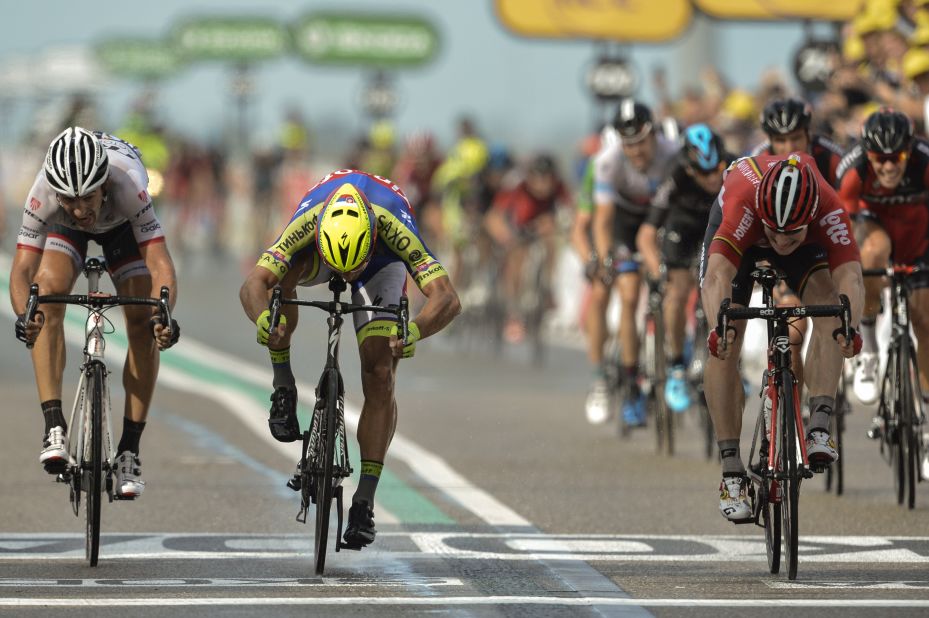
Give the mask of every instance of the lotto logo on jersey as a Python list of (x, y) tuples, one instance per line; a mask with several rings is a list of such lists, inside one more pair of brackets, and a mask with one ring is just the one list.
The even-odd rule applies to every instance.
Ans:
[(37, 199), (35, 197), (31, 197), (29, 203), (29, 208), (33, 211), (34, 211), (38, 210), (41, 206), (41, 202)]
[(137, 196), (139, 200), (143, 203), (147, 203), (149, 201), (149, 197), (146, 191), (142, 190)]
[(848, 227), (842, 220), (841, 216), (843, 209), (837, 209), (821, 217), (819, 223), (820, 227), (826, 228), (825, 232), (834, 244), (847, 245), (851, 244)]

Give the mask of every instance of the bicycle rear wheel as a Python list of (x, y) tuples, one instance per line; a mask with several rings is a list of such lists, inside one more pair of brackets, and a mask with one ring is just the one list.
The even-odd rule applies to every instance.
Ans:
[(888, 365), (891, 389), (890, 418), (885, 431), (889, 434), (886, 438), (889, 444), (891, 465), (894, 473), (894, 485), (897, 503), (902, 505), (906, 496), (906, 462), (904, 408), (906, 398), (904, 393), (903, 378), (904, 371), (902, 354), (898, 342), (891, 343), (891, 351)]
[(319, 448), (317, 450), (317, 461), (313, 463), (313, 471), (316, 476), (316, 519), (314, 552), (315, 574), (320, 575), (324, 573), (331, 507), (333, 496), (333, 463), (335, 455), (336, 424), (337, 408), (339, 404), (339, 381), (337, 371), (328, 371), (325, 381), (325, 404), (323, 409), (318, 411), (322, 416), (320, 420)]
[(901, 422), (902, 453), (904, 458), (904, 472), (906, 480), (906, 501), (908, 509), (915, 509), (916, 485), (919, 472), (919, 437), (916, 432), (919, 431), (917, 415), (918, 407), (921, 403), (916, 393), (915, 385), (920, 378), (915, 363), (915, 351), (909, 342), (910, 346), (907, 350), (904, 367), (902, 390), (904, 397)]
[(665, 452), (669, 455), (673, 455), (674, 450), (673, 431), (673, 417), (664, 397), (665, 373), (664, 344), (664, 326), (662, 318), (657, 311), (653, 311), (648, 318), (651, 324), (646, 336), (650, 338), (646, 351), (650, 385), (649, 403), (653, 406), (656, 428), (656, 447), (658, 453)]
[(785, 371), (781, 376), (779, 399), (780, 412), (779, 419), (781, 442), (779, 452), (781, 467), (784, 477), (781, 481), (781, 508), (785, 558), (787, 565), (788, 580), (796, 579), (798, 558), (799, 493), (800, 477), (797, 462), (797, 432), (793, 376), (791, 372)]
[(102, 448), (103, 438), (102, 434), (104, 385), (104, 368), (98, 361), (90, 365), (92, 394), (91, 398), (89, 448), (90, 459), (85, 462), (83, 473), (87, 497), (85, 509), (86, 523), (86, 535), (85, 554), (90, 566), (96, 566), (98, 561), (100, 536), (102, 496)]

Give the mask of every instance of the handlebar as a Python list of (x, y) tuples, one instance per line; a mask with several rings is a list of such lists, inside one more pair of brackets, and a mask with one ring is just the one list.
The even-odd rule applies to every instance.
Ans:
[[(38, 284), (32, 283), (30, 287), (29, 296), (26, 304), (25, 321), (28, 323), (34, 320), (39, 304), (65, 304), (78, 305), (90, 308), (103, 309), (116, 306), (129, 305), (145, 305), (157, 308), (163, 325), (170, 326), (172, 321), (169, 299), (169, 289), (166, 285), (161, 288), (159, 298), (137, 297), (101, 294), (65, 295), (39, 295)], [(27, 342), (27, 348), (32, 348), (33, 344)]]
[(773, 307), (731, 307), (731, 298), (725, 298), (721, 304), (717, 317), (717, 333), (724, 338), (732, 320), (763, 319), (767, 321), (795, 318), (839, 317), (842, 324), (839, 331), (847, 341), (851, 338), (851, 322), (850, 301), (846, 295), (840, 294), (840, 305), (824, 305)]
[(278, 286), (273, 289), (271, 299), (269, 303), (270, 319), (269, 329), (273, 332), (278, 326), (280, 321), (280, 315), (283, 305), (292, 305), (314, 307), (322, 310), (333, 316), (340, 316), (365, 311), (390, 313), (398, 317), (401, 339), (405, 344), (409, 335), (409, 305), (407, 295), (402, 295), (398, 305), (394, 304), (385, 306), (377, 305), (367, 305), (348, 303), (334, 300), (330, 301), (313, 301), (284, 298), (282, 289)]
[(907, 276), (925, 271), (927, 269), (918, 265), (893, 265), (885, 268), (865, 269), (861, 270), (864, 277), (882, 277)]

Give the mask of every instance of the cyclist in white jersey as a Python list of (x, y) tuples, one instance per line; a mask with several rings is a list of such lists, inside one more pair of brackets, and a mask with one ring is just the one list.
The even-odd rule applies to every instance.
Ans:
[[(638, 258), (635, 253), (635, 240), (639, 227), (645, 219), (654, 196), (676, 154), (678, 145), (656, 134), (652, 113), (645, 105), (629, 99), (621, 103), (613, 124), (621, 140), (607, 144), (594, 158), (594, 212), (593, 236), (596, 253), (602, 257), (599, 277), (595, 277), (594, 294), (608, 296), (610, 288), (616, 281), (621, 303), (619, 334), (623, 380), (629, 385), (628, 396), (623, 405), (623, 420), (629, 426), (640, 426), (645, 424), (645, 401), (637, 382), (639, 343), (635, 320), (641, 283)], [(587, 402), (588, 420), (607, 419), (610, 405), (603, 367), (603, 346), (607, 336), (604, 328), (601, 335), (601, 345), (591, 345), (590, 361), (594, 364), (596, 373)]]
[[(147, 188), (148, 176), (137, 148), (111, 135), (75, 127), (66, 129), (51, 142), (44, 165), (27, 196), (10, 277), (11, 304), (18, 317), (14, 330), (21, 341), (34, 342), (32, 357), (46, 427), (40, 461), (50, 473), (58, 473), (67, 461), (67, 425), (61, 409), (62, 383), (65, 360), (63, 324), (64, 305), (43, 305), (33, 321), (26, 323), (24, 315), (30, 284), (37, 283), (41, 294), (68, 294), (81, 273), (89, 239), (102, 246), (108, 269), (118, 294), (141, 297), (157, 296), (162, 286), (169, 287), (172, 307), (176, 299), (176, 274)], [(129, 347), (123, 375), (126, 398), (123, 432), (117, 449), (116, 490), (121, 497), (138, 497), (144, 489), (139, 458), (139, 442), (145, 423), (159, 367), (158, 349), (164, 350), (176, 342), (180, 334), (176, 322), (163, 326), (150, 306), (124, 306)]]

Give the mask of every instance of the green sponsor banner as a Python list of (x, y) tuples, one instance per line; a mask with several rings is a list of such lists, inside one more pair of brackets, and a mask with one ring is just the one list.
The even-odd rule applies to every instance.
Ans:
[(166, 77), (176, 72), (182, 65), (181, 59), (176, 51), (163, 41), (130, 39), (114, 39), (101, 42), (96, 48), (96, 54), (103, 67), (111, 73), (121, 76), (148, 79), (153, 79)]
[(174, 40), (179, 51), (186, 58), (200, 60), (221, 60), (254, 61), (280, 57), (288, 51), (290, 45), (289, 32), (274, 20), (257, 18), (200, 18), (185, 21), (177, 27), (174, 33)]
[(440, 41), (438, 32), (432, 24), (422, 18), (367, 14), (315, 13), (300, 19), (293, 28), (295, 49), (298, 55), (311, 63), (344, 65), (349, 64), (380, 67), (396, 67), (422, 65), (433, 59), (438, 51)]

